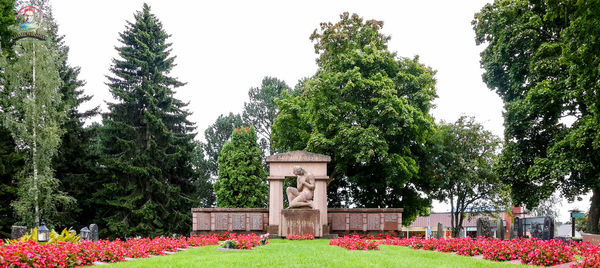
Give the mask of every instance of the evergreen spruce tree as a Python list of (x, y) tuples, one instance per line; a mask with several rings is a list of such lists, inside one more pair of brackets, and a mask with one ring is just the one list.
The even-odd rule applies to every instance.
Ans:
[(103, 126), (100, 137), (103, 168), (108, 180), (96, 195), (97, 200), (105, 200), (100, 209), (98, 220), (106, 227), (104, 235), (120, 237), (131, 236), (152, 236), (176, 233), (182, 234), (190, 231), (190, 208), (198, 203), (193, 198), (196, 191), (193, 186), (195, 175), (191, 162), (194, 149), (193, 136), (194, 125), (186, 119), (190, 114), (185, 108), (187, 104), (173, 97), (174, 88), (184, 85), (175, 78), (169, 76), (175, 57), (170, 56), (170, 44), (165, 41), (169, 36), (156, 16), (150, 13), (150, 7), (145, 3), (143, 9), (134, 15), (135, 21), (127, 23), (125, 31), (119, 35), (122, 46), (116, 48), (120, 57), (113, 60), (110, 70), (112, 75), (108, 77), (110, 90), (117, 102), (109, 104), (109, 112), (103, 115)]
[(266, 173), (263, 168), (262, 163), (262, 154), (257, 142), (257, 135), (253, 127), (246, 127), (242, 129), (237, 128), (232, 132), (231, 141), (226, 142), (221, 150), (218, 161), (219, 171), (219, 179), (215, 182), (214, 187), (217, 197), (217, 207), (258, 208), (266, 207), (268, 191), (266, 181)]

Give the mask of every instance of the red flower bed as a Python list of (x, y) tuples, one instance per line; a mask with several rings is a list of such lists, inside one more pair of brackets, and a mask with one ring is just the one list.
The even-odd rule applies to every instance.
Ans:
[(286, 237), (286, 239), (291, 240), (315, 240), (315, 238), (314, 236), (310, 234), (298, 235), (292, 234), (288, 234)]
[(389, 239), (398, 238), (398, 234), (393, 232), (389, 233), (385, 232), (386, 233), (380, 233), (377, 235), (367, 235), (355, 233), (349, 234), (352, 236), (356, 236), (362, 239), (374, 240), (378, 240)]
[(425, 239), (427, 240), (422, 240), (421, 245), (422, 249), (424, 250), (428, 250), (433, 251), (437, 250), (437, 247), (439, 243), (439, 240), (437, 239)]
[(483, 257), (486, 259), (496, 261), (507, 261), (514, 260), (518, 259), (518, 255), (519, 249), (515, 245), (514, 241), (502, 240), (498, 240), (493, 243), (489, 246), (483, 249)]
[(449, 239), (427, 239), (416, 237), (407, 239), (403, 238), (382, 239), (379, 243), (386, 245), (406, 246), (414, 249), (435, 250), (442, 252), (455, 252), (459, 255), (472, 256), (483, 254), (484, 259), (499, 261), (507, 261), (519, 259), (524, 264), (543, 266), (551, 266), (566, 263), (573, 261), (575, 255), (579, 255), (585, 258), (572, 267), (596, 267), (600, 268), (600, 246), (593, 246), (588, 243), (564, 243), (560, 240), (555, 240), (545, 241), (534, 239), (524, 239), (502, 240), (481, 237), (476, 239), (471, 239), (470, 237)]
[(345, 248), (349, 250), (379, 250), (379, 241), (374, 240), (364, 239), (359, 236), (355, 235), (349, 235), (339, 238), (330, 240), (329, 245), (333, 246), (337, 246)]
[(521, 250), (528, 252), (525, 254), (521, 254), (521, 262), (529, 265), (550, 266), (571, 262), (574, 256), (574, 248), (565, 244), (559, 240), (544, 241), (536, 240), (532, 240), (528, 248), (521, 248)]
[(91, 265), (94, 261), (111, 262), (117, 262), (122, 261), (127, 257), (137, 258), (138, 257), (147, 257), (150, 255), (164, 255), (166, 251), (175, 251), (179, 248), (186, 248), (190, 246), (199, 246), (214, 245), (218, 244), (218, 236), (193, 236), (191, 237), (181, 237), (177, 239), (164, 237), (135, 239), (130, 239), (123, 241), (118, 239), (113, 241), (101, 240), (96, 242), (86, 241), (81, 241), (76, 243), (68, 242), (59, 242), (42, 245), (34, 241), (21, 241), (6, 245), (0, 247), (0, 267), (69, 267)]
[[(236, 240), (236, 244), (238, 249), (251, 249), (262, 244), (261, 240), (263, 239), (262, 237), (257, 235), (253, 233), (245, 235), (237, 235)], [(268, 240), (266, 240), (265, 244), (268, 244)]]

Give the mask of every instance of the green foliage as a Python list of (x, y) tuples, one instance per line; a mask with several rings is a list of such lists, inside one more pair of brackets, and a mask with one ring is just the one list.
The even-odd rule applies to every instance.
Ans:
[(496, 152), (499, 148), (500, 139), (488, 131), (484, 129), (482, 125), (475, 122), (473, 118), (462, 117), (452, 124), (441, 124), (433, 136), (433, 144), (428, 156), (431, 160), (432, 182), (440, 188), (430, 193), (433, 197), (442, 202), (447, 202), (451, 204), (452, 218), (451, 226), (453, 230), (453, 236), (458, 238), (468, 208), (486, 208), (490, 210), (504, 210), (508, 204), (508, 190), (499, 178), (493, 167), (496, 160)]
[(19, 176), (18, 199), (12, 204), (22, 223), (31, 226), (37, 225), (41, 214), (51, 220), (56, 219), (58, 209), (62, 207), (68, 207), (75, 203), (73, 199), (59, 190), (59, 182), (54, 176), (51, 166), (51, 162), (60, 143), (60, 136), (63, 132), (59, 124), (66, 116), (61, 109), (64, 105), (59, 91), (60, 79), (54, 62), (55, 58), (51, 47), (46, 43), (21, 41), (15, 44), (14, 49), (18, 57), (5, 68), (6, 83), (4, 89), (8, 104), (3, 115), (4, 125), (9, 129), (18, 149), (25, 153), (25, 167)]
[[(80, 236), (74, 233), (70, 233), (71, 229), (64, 228), (59, 235), (55, 230), (50, 230), (48, 242), (43, 242), (39, 244), (44, 244), (60, 242), (70, 242), (74, 243), (80, 241)], [(29, 232), (17, 240), (8, 240), (8, 243), (12, 243), (14, 241), (37, 241), (37, 237), (38, 228), (36, 227)]]
[(483, 76), (485, 82), (503, 98), (505, 103), (505, 147), (500, 157), (498, 169), (502, 179), (512, 186), (512, 196), (516, 205), (523, 204), (529, 207), (535, 207), (539, 201), (547, 198), (558, 188), (566, 198), (573, 199), (592, 190), (593, 194), (589, 220), (590, 232), (599, 232), (596, 226), (600, 217), (600, 148), (598, 100), (598, 67), (600, 48), (599, 41), (600, 1), (515, 1), (499, 1), (487, 5), (476, 15), (473, 23), (478, 44), (487, 44), (481, 59), (485, 72)]
[(256, 133), (253, 127), (246, 127), (241, 129), (237, 128), (232, 132), (231, 141), (226, 142), (219, 156), (219, 178), (214, 184), (214, 188), (217, 198), (217, 206), (229, 208), (261, 208), (266, 207), (268, 199), (267, 197), (268, 191), (266, 180), (267, 175), (262, 166), (262, 160), (261, 151), (258, 146)]
[(14, 55), (12, 48), (13, 43), (12, 38), (15, 33), (12, 26), (16, 25), (15, 17), (14, 4), (14, 0), (0, 0), (0, 47), (2, 54), (7, 55)]
[(202, 147), (207, 157), (207, 167), (212, 178), (217, 178), (218, 174), (218, 159), (222, 148), (226, 141), (230, 139), (233, 129), (242, 127), (244, 124), (241, 116), (237, 114), (229, 113), (229, 115), (220, 115), (214, 123), (205, 130), (205, 135), (206, 143), (202, 144)]
[(96, 166), (99, 157), (92, 146), (92, 137), (96, 134), (94, 129), (84, 127), (85, 120), (99, 115), (99, 106), (89, 110), (82, 110), (80, 105), (90, 100), (92, 96), (84, 95), (83, 88), (85, 82), (79, 79), (80, 68), (69, 65), (68, 60), (69, 47), (64, 43), (64, 36), (58, 34), (58, 26), (54, 19), (51, 6), (48, 0), (32, 0), (31, 4), (37, 7), (41, 10), (48, 28), (48, 42), (55, 54), (55, 62), (61, 82), (60, 87), (62, 102), (60, 109), (66, 113), (66, 118), (61, 123), (61, 127), (64, 131), (57, 153), (52, 162), (56, 178), (60, 180), (62, 189), (71, 196), (77, 200), (78, 204), (71, 209), (61, 211), (58, 223), (68, 226), (88, 225), (93, 219), (95, 212), (93, 201), (90, 194), (97, 188), (102, 187), (97, 183)]
[(215, 207), (216, 197), (213, 190), (213, 186), (211, 180), (209, 168), (209, 164), (208, 160), (206, 160), (204, 151), (202, 147), (203, 144), (200, 142), (194, 142), (195, 146), (194, 148), (194, 152), (191, 159), (194, 170), (197, 175), (196, 179), (193, 182), (195, 191), (196, 189), (195, 197), (199, 202), (199, 207)]
[(148, 5), (144, 4), (143, 9), (134, 14), (135, 22), (127, 22), (125, 31), (120, 34), (121, 46), (117, 47), (119, 58), (113, 59), (113, 64), (110, 69), (112, 75), (108, 77), (110, 90), (117, 102), (108, 104), (109, 112), (103, 115), (103, 125), (99, 134), (99, 139), (103, 168), (101, 172), (105, 179), (102, 183), (103, 187), (93, 195), (98, 207), (97, 222), (104, 227), (102, 236), (118, 237), (133, 236), (155, 236), (176, 233), (181, 234), (188, 233), (190, 229), (190, 208), (198, 204), (193, 182), (197, 177), (192, 162), (195, 145), (193, 141), (195, 127), (187, 119), (190, 113), (186, 109), (187, 104), (173, 97), (175, 88), (184, 84), (169, 76), (175, 60), (170, 54), (170, 44), (165, 41), (169, 36), (163, 29), (162, 23), (151, 13)]
[(275, 100), (281, 97), (284, 91), (290, 91), (291, 89), (285, 82), (273, 77), (267, 77), (269, 76), (263, 78), (262, 83), (260, 87), (251, 87), (248, 93), (250, 101), (244, 104), (243, 118), (246, 123), (254, 126), (260, 139), (259, 143), (265, 155), (273, 153), (270, 142), (271, 138), (271, 127), (275, 118), (277, 117), (279, 110)]
[[(40, 244), (49, 244), (59, 242), (70, 242), (74, 243), (80, 241), (80, 236), (75, 233), (70, 233), (71, 229), (64, 228), (59, 235), (55, 230), (50, 230), (48, 242), (40, 242)], [(39, 228), (35, 227), (28, 232), (20, 238), (16, 240), (7, 240), (8, 244), (19, 241), (37, 241), (37, 234)]]
[(328, 187), (329, 206), (386, 207), (404, 207), (406, 212), (403, 219), (406, 224), (412, 222), (419, 213), (426, 213), (431, 202), (418, 192), (427, 190), (428, 179), (420, 168), (424, 155), (424, 143), (427, 132), (431, 131), (434, 123), (429, 114), (432, 100), (436, 97), (434, 71), (418, 62), (418, 58), (413, 59), (398, 57), (387, 49), (387, 43), (390, 38), (379, 32), (384, 22), (372, 20), (364, 21), (357, 14), (343, 13), (337, 23), (322, 23), (320, 29), (314, 32), (311, 37), (315, 44), (319, 69), (315, 75), (303, 83), (304, 90), (300, 96), (284, 96), (279, 103), (280, 113), (273, 126), (273, 145), (277, 150), (300, 149), (332, 156), (329, 168), (333, 180)]
[(18, 221), (10, 204), (17, 199), (17, 194), (18, 190), (17, 186), (16, 175), (20, 172), (23, 167), (23, 153), (16, 151), (16, 145), (9, 131), (0, 125), (0, 237), (9, 237), (11, 232), (11, 226)]

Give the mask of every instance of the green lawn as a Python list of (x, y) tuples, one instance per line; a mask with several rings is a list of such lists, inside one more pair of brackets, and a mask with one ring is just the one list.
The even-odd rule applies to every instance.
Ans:
[(297, 241), (291, 241), (279, 239), (271, 239), (269, 245), (258, 247), (248, 251), (236, 251), (222, 252), (216, 250), (217, 246), (202, 247), (185, 250), (171, 255), (140, 259), (109, 265), (102, 267), (250, 267), (342, 267), (346, 268), (353, 267), (504, 267), (511, 266), (511, 264), (474, 259), (470, 257), (459, 256), (452, 254), (410, 249), (397, 246), (380, 246), (381, 251), (349, 251), (340, 247), (328, 246), (329, 240)]

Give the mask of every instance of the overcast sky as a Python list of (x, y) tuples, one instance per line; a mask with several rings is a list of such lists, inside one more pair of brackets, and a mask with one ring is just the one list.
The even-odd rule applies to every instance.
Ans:
[[(258, 87), (264, 76), (273, 76), (284, 80), (292, 88), (300, 78), (313, 75), (317, 69), (313, 45), (308, 38), (320, 22), (337, 21), (342, 12), (358, 13), (363, 18), (384, 21), (383, 32), (391, 36), (388, 48), (404, 57), (419, 56), (421, 62), (436, 70), (438, 98), (432, 113), (436, 120), (455, 121), (460, 115), (470, 115), (498, 136), (503, 134), (502, 100), (482, 82), (479, 54), (483, 48), (475, 45), (471, 22), (474, 15), (487, 1), (288, 1), (170, 1), (112, 0), (92, 1), (70, 0), (51, 0), (55, 18), (59, 25), (59, 33), (65, 35), (66, 44), (70, 47), (70, 64), (81, 67), (80, 78), (86, 81), (85, 92), (94, 97), (84, 108), (100, 105), (106, 111), (105, 101), (111, 101), (111, 96), (105, 83), (112, 57), (117, 57), (118, 34), (125, 29), (125, 21), (132, 21), (134, 12), (141, 9), (144, 2), (149, 4), (153, 13), (160, 19), (167, 33), (171, 34), (172, 52), (177, 58), (172, 74), (188, 84), (177, 89), (176, 97), (190, 102), (189, 108), (193, 113), (190, 120), (197, 124), (199, 140), (203, 140), (203, 132), (220, 114), (239, 113), (248, 99), (247, 91), (251, 87)], [(566, 221), (566, 211), (574, 206), (586, 210), (589, 202), (570, 204), (564, 201), (561, 220)], [(449, 210), (447, 206), (436, 205), (435, 211)]]

